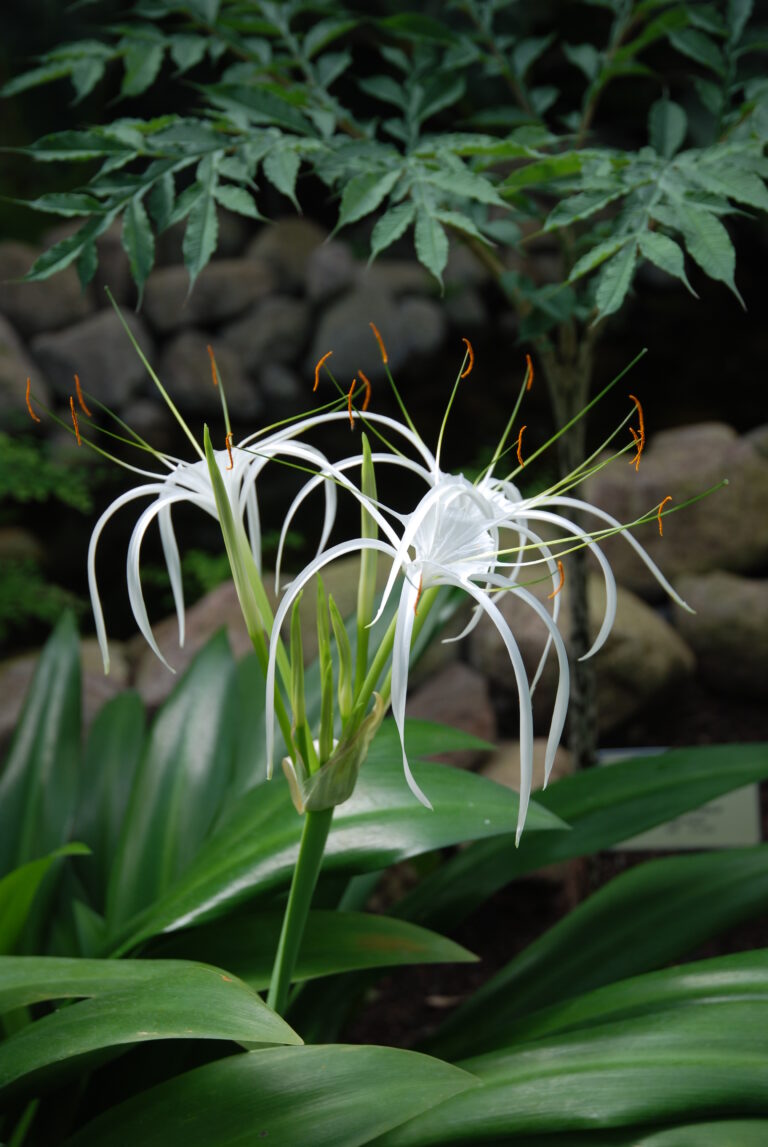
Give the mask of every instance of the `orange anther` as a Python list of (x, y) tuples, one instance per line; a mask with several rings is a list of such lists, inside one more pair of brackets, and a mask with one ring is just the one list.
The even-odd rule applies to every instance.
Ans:
[(388, 364), (388, 355), (381, 335), (378, 329), (374, 323), (370, 322), (369, 324), (378, 343), (383, 364)]
[(548, 600), (551, 600), (559, 594), (563, 587), (565, 579), (564, 568), (562, 561), (557, 560), (557, 564), (559, 575), (559, 585), (548, 595)]
[(414, 603), (414, 615), (417, 615), (419, 603), (422, 595), (423, 589), (423, 573), (420, 575), (416, 599)]
[(517, 456), (518, 462), (520, 466), (524, 466), (524, 461), (522, 455), (521, 448), (523, 432), (524, 432), (528, 424), (524, 424), (520, 429), (517, 440)]
[(32, 420), (38, 423), (42, 421), (32, 408), (30, 390), (31, 392), (31, 378), (27, 377), (25, 397), (26, 399), (26, 405), (29, 413)]
[(77, 415), (75, 410), (74, 399), (71, 395), (69, 400), (70, 404), (71, 415), (74, 427), (78, 447), (82, 445), (82, 444)]
[(91, 418), (91, 412), (85, 403), (84, 399), (78, 374), (74, 373), (74, 378), (76, 389), (77, 400), (80, 407), (87, 416)]
[(672, 496), (668, 495), (663, 499), (658, 508), (657, 515), (659, 532), (660, 536), (663, 536), (662, 513), (663, 508), (667, 503), (672, 501)]
[(638, 413), (639, 426), (637, 431), (630, 426), (630, 429), (637, 451), (635, 456), (631, 459), (629, 464), (634, 466), (638, 472), (640, 460), (645, 444), (645, 428), (644, 417), (642, 407), (640, 402), (634, 395), (630, 394), (629, 397), (635, 405)]
[(526, 387), (526, 391), (530, 391), (534, 378), (534, 370), (530, 353), (526, 355), (526, 374), (527, 378)]
[(369, 405), (372, 393), (372, 389), (370, 381), (363, 371), (359, 369), (358, 373), (365, 387), (365, 393), (361, 407), (362, 411), (366, 411)]
[(333, 352), (329, 351), (320, 358), (316, 365), (314, 378), (313, 393), (318, 389), (319, 381), (319, 374), (323, 365), (331, 356)]
[(211, 365), (212, 380), (214, 387), (218, 386), (219, 380), (217, 368), (213, 349), (211, 345), (208, 343), (206, 348), (210, 359)]
[(357, 381), (357, 377), (352, 379), (352, 383), (348, 392), (347, 400), (347, 404), (350, 423), (350, 428), (354, 431), (353, 404), (353, 397)]
[(474, 352), (470, 341), (466, 338), (461, 338), (466, 347), (468, 359), (466, 367), (461, 373), (460, 378), (463, 379), (471, 373), (474, 365)]
[(232, 470), (234, 466), (233, 457), (231, 447), (231, 443), (233, 436), (233, 432), (226, 433), (225, 442), (226, 448), (228, 453), (229, 461), (226, 467), (227, 470)]

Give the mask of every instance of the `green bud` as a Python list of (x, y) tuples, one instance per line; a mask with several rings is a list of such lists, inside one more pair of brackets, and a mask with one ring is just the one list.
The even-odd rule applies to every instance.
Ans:
[(300, 610), (301, 593), (294, 602), (291, 617), (290, 633), (291, 703), (293, 718), (292, 730), (294, 743), (310, 774), (318, 768), (317, 754), (312, 739), (311, 731), (307, 723), (305, 699), (305, 688)]
[(321, 716), (319, 738), (319, 758), (322, 763), (331, 756), (333, 744), (334, 705), (333, 700), (333, 663), (327, 602), (322, 579), (318, 574), (317, 579), (317, 622), (318, 650), (321, 686)]
[(353, 705), (352, 654), (349, 638), (344, 621), (332, 596), (329, 596), (328, 601), (330, 616), (339, 657), (338, 702), (342, 723), (346, 722), (352, 710)]

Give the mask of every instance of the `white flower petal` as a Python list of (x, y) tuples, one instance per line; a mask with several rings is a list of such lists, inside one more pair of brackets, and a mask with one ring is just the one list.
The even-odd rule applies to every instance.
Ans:
[(432, 811), (432, 804), (413, 776), (407, 757), (405, 745), (405, 710), (412, 634), (415, 618), (414, 610), (419, 597), (419, 588), (406, 579), (402, 589), (398, 609), (392, 656), (391, 673), (391, 701), (392, 713), (400, 738), (404, 772), (408, 786), (420, 802)]
[(164, 505), (159, 512), (158, 519), (162, 546), (168, 572), (177, 617), (179, 633), (179, 646), (183, 648), (185, 637), (185, 611), (180, 558), (172, 523), (170, 505)]

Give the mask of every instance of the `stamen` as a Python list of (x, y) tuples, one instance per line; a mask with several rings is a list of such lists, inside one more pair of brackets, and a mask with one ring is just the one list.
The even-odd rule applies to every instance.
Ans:
[(527, 380), (525, 390), (530, 391), (534, 378), (534, 370), (530, 353), (526, 355), (526, 370)]
[(517, 440), (517, 458), (520, 466), (524, 466), (524, 461), (522, 456), (521, 447), (523, 432), (527, 429), (527, 424), (524, 424), (520, 429)]
[(640, 460), (646, 441), (644, 417), (642, 407), (640, 402), (634, 395), (630, 394), (629, 397), (635, 405), (638, 413), (639, 426), (637, 432), (630, 426), (630, 431), (632, 435), (637, 451), (636, 455), (630, 460), (629, 464), (635, 466), (636, 473), (639, 469)]
[(324, 354), (318, 361), (315, 368), (313, 392), (317, 391), (319, 384), (319, 374), (323, 365), (331, 356), (333, 352), (329, 351)]
[(416, 599), (414, 603), (414, 615), (416, 616), (418, 612), (418, 606), (422, 595), (423, 589), (423, 572), (420, 576)]
[(354, 431), (353, 404), (353, 397), (357, 381), (357, 377), (352, 379), (352, 383), (348, 392), (347, 401), (347, 405), (350, 423), (350, 428)]
[(548, 600), (551, 600), (559, 594), (563, 587), (565, 579), (564, 568), (562, 561), (557, 560), (557, 565), (560, 579), (558, 586), (548, 595)]
[(370, 321), (369, 325), (379, 345), (382, 361), (385, 366), (388, 362), (388, 355), (381, 335), (378, 329), (374, 323)]
[(362, 411), (365, 412), (368, 408), (372, 394), (372, 387), (368, 378), (361, 369), (358, 373), (365, 387), (365, 393), (361, 407)]
[(78, 374), (74, 373), (74, 378), (76, 389), (77, 400), (79, 405), (83, 411), (88, 417), (92, 416), (91, 412), (85, 403)]
[(233, 438), (233, 432), (228, 432), (225, 437), (225, 443), (229, 459), (228, 465), (226, 467), (227, 470), (232, 470), (234, 466), (233, 457), (231, 447), (231, 442)]
[(474, 365), (474, 352), (470, 341), (466, 338), (461, 338), (466, 347), (468, 359), (467, 366), (460, 375), (460, 378), (463, 379), (471, 373)]
[(667, 503), (672, 501), (672, 496), (668, 495), (663, 499), (658, 508), (657, 515), (659, 532), (660, 536), (663, 536), (662, 513), (663, 508)]
[(32, 408), (30, 390), (31, 392), (31, 378), (27, 377), (25, 397), (27, 408), (31, 418), (35, 422), (39, 423), (42, 421)]
[(74, 399), (71, 395), (69, 400), (70, 404), (71, 415), (74, 427), (76, 437), (77, 445), (82, 446), (82, 441), (79, 429), (78, 420), (74, 404)]
[(208, 343), (206, 348), (210, 359), (211, 365), (212, 379), (214, 387), (217, 387), (219, 383), (218, 370), (215, 361), (214, 351), (211, 345)]

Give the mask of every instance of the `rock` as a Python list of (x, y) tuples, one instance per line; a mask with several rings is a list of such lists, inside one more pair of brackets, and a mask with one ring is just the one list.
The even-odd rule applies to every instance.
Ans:
[(28, 531), (22, 528), (14, 526), (2, 526), (0, 530), (0, 566), (7, 561), (18, 561), (27, 559), (38, 563), (44, 559), (44, 549), (38, 538)]
[[(96, 241), (98, 264), (90, 289), (95, 306), (101, 308), (111, 306), (105, 290), (106, 287), (119, 304), (133, 308), (136, 304), (138, 293), (130, 271), (129, 261), (122, 243), (123, 224), (121, 220), (116, 220)], [(75, 234), (82, 225), (82, 220), (74, 219), (60, 223), (46, 231), (42, 240), (44, 247), (48, 248)]]
[(427, 356), (434, 354), (439, 350), (445, 339), (447, 323), (444, 311), (436, 302), (426, 298), (411, 297), (403, 300), (398, 307), (400, 326), (410, 350), (417, 354)]
[(44, 331), (57, 330), (86, 317), (94, 309), (90, 294), (83, 292), (74, 267), (69, 267), (46, 280), (32, 283), (16, 281), (27, 273), (41, 250), (24, 243), (8, 240), (0, 242), (0, 313), (6, 316), (24, 337)]
[(760, 455), (768, 459), (768, 422), (753, 429), (746, 434), (744, 438), (756, 451)]
[[(102, 706), (128, 684), (128, 667), (123, 648), (119, 642), (109, 642), (112, 656), (112, 671), (109, 676), (105, 675), (96, 639), (85, 639), (81, 640), (81, 659), (83, 667), (83, 719), (86, 730)], [(37, 664), (39, 653), (35, 652), (14, 658), (0, 664), (0, 754), (4, 754), (11, 740), (22, 710)]]
[(300, 408), (297, 404), (304, 396), (300, 380), (295, 372), (283, 364), (267, 361), (259, 375), (259, 390), (269, 408), (274, 410), (279, 414), (294, 414)]
[(469, 286), (479, 286), (488, 282), (492, 276), (486, 267), (472, 252), (467, 246), (460, 242), (451, 242), (448, 260), (443, 276), (446, 287), (458, 284)]
[[(92, 393), (107, 406), (120, 409), (129, 397), (144, 387), (147, 380), (146, 369), (131, 343), (117, 314), (110, 309), (99, 312), (80, 323), (61, 331), (39, 335), (33, 340), (32, 350), (53, 389), (65, 399), (73, 393), (73, 377), (77, 372), (84, 390)], [(127, 312), (124, 319), (149, 361), (153, 361), (154, 349), (145, 325), (137, 315)]]
[[(26, 379), (30, 378), (33, 404), (50, 404), (50, 391), (38, 368), (27, 354), (17, 334), (9, 322), (0, 314), (0, 429), (14, 429), (21, 425), (28, 429), (29, 416), (26, 409)], [(43, 411), (38, 411), (38, 416), (42, 416)]]
[(130, 400), (123, 408), (121, 416), (128, 426), (155, 449), (173, 454), (178, 443), (176, 432), (177, 426), (171, 413), (158, 394), (157, 398), (141, 397)]
[[(616, 619), (610, 636), (594, 661), (597, 678), (598, 724), (601, 734), (613, 730), (644, 709), (663, 692), (673, 689), (675, 684), (694, 670), (694, 656), (681, 637), (652, 609), (629, 591), (619, 587)], [(470, 660), (497, 688), (509, 691), (511, 711), (517, 708), (515, 679), (505, 647), (493, 624), (484, 617), (469, 639)], [(538, 616), (520, 599), (506, 593), (497, 603), (518, 643), (529, 678), (534, 674), (545, 643), (545, 629)], [(534, 721), (541, 733), (549, 729), (559, 674), (556, 657), (551, 651), (533, 698)], [(588, 590), (592, 637), (596, 637), (605, 607), (605, 591), (602, 577), (590, 574)], [(566, 635), (570, 625), (567, 581), (563, 593), (559, 628)], [(529, 589), (546, 604), (547, 586), (538, 585)]]
[(449, 295), (446, 299), (444, 305), (444, 311), (450, 323), (460, 331), (476, 330), (485, 327), (488, 322), (488, 313), (485, 304), (479, 291), (471, 287), (466, 287)]
[(321, 244), (310, 253), (306, 266), (306, 281), (305, 285), (307, 297), (314, 303), (326, 303), (353, 285), (358, 274), (358, 265), (348, 245), (340, 241), (331, 240)]
[(222, 341), (233, 349), (240, 357), (245, 369), (258, 373), (269, 363), (294, 363), (300, 356), (306, 341), (310, 324), (310, 310), (305, 302), (285, 296), (273, 296), (264, 301), (239, 320), (224, 328), (221, 334)]
[(396, 371), (407, 358), (408, 347), (402, 335), (399, 312), (390, 295), (377, 289), (363, 287), (353, 293), (344, 296), (332, 304), (320, 317), (306, 363), (306, 370), (314, 370), (315, 363), (330, 349), (334, 357), (329, 363), (335, 377), (344, 389), (348, 388), (356, 372), (361, 369), (372, 379), (384, 378), (385, 374), (378, 346), (370, 327), (371, 322), (375, 323), (382, 337), (387, 350), (391, 370)]
[[(520, 787), (520, 749), (519, 742), (515, 740), (508, 740), (500, 743), (495, 751), (480, 769), (482, 775), (495, 782), (518, 791)], [(547, 738), (534, 738), (533, 771), (533, 791), (539, 790), (543, 787)], [(570, 751), (560, 746), (556, 752), (550, 779), (550, 784), (571, 774), (574, 770)]]
[(768, 580), (752, 580), (730, 573), (717, 571), (704, 575), (680, 577), (675, 586), (696, 613), (692, 615), (676, 606), (673, 614), (675, 627), (694, 652), (701, 678), (716, 691), (768, 701)]
[(303, 289), (306, 279), (308, 261), (313, 253), (326, 238), (326, 232), (316, 223), (304, 218), (287, 217), (276, 221), (263, 228), (246, 249), (246, 256), (250, 259), (263, 260), (273, 269), (280, 290)]
[(240, 358), (230, 345), (214, 337), (209, 344), (205, 336), (193, 331), (184, 331), (168, 343), (161, 358), (161, 376), (170, 393), (181, 409), (215, 415), (221, 412), (221, 402), (218, 388), (213, 385), (210, 359), (206, 346), (212, 346), (220, 379), (223, 383), (231, 415), (236, 420), (253, 418), (259, 414), (263, 405), (255, 387), (245, 375)]
[(157, 332), (165, 333), (193, 325), (214, 326), (223, 321), (232, 319), (271, 293), (274, 286), (274, 277), (266, 263), (260, 260), (222, 259), (211, 263), (200, 273), (190, 294), (188, 272), (181, 266), (161, 268), (153, 272), (146, 284), (143, 307), (147, 319)]
[[(581, 496), (625, 522), (650, 513), (669, 494), (676, 505), (703, 492), (727, 478), (729, 485), (664, 520), (664, 536), (660, 538), (656, 521), (632, 531), (671, 581), (686, 573), (706, 573), (718, 568), (743, 573), (762, 570), (768, 561), (768, 459), (758, 452), (753, 442), (739, 437), (731, 427), (718, 423), (705, 423), (658, 433), (644, 452), (638, 472), (621, 460), (603, 469), (582, 486)], [(603, 546), (619, 582), (653, 600), (664, 595), (654, 578), (624, 539), (612, 539)]]
[(380, 258), (371, 264), (361, 269), (359, 276), (360, 286), (375, 291), (389, 294), (396, 298), (403, 295), (413, 294), (422, 295), (436, 295), (439, 291), (439, 284), (421, 264), (413, 260)]
[[(456, 661), (444, 668), (409, 695), (406, 710), (407, 717), (436, 722), (459, 729), (492, 743), (496, 737), (496, 721), (485, 678), (466, 664)], [(486, 750), (468, 749), (439, 755), (433, 758), (463, 768), (473, 768), (487, 756)]]

